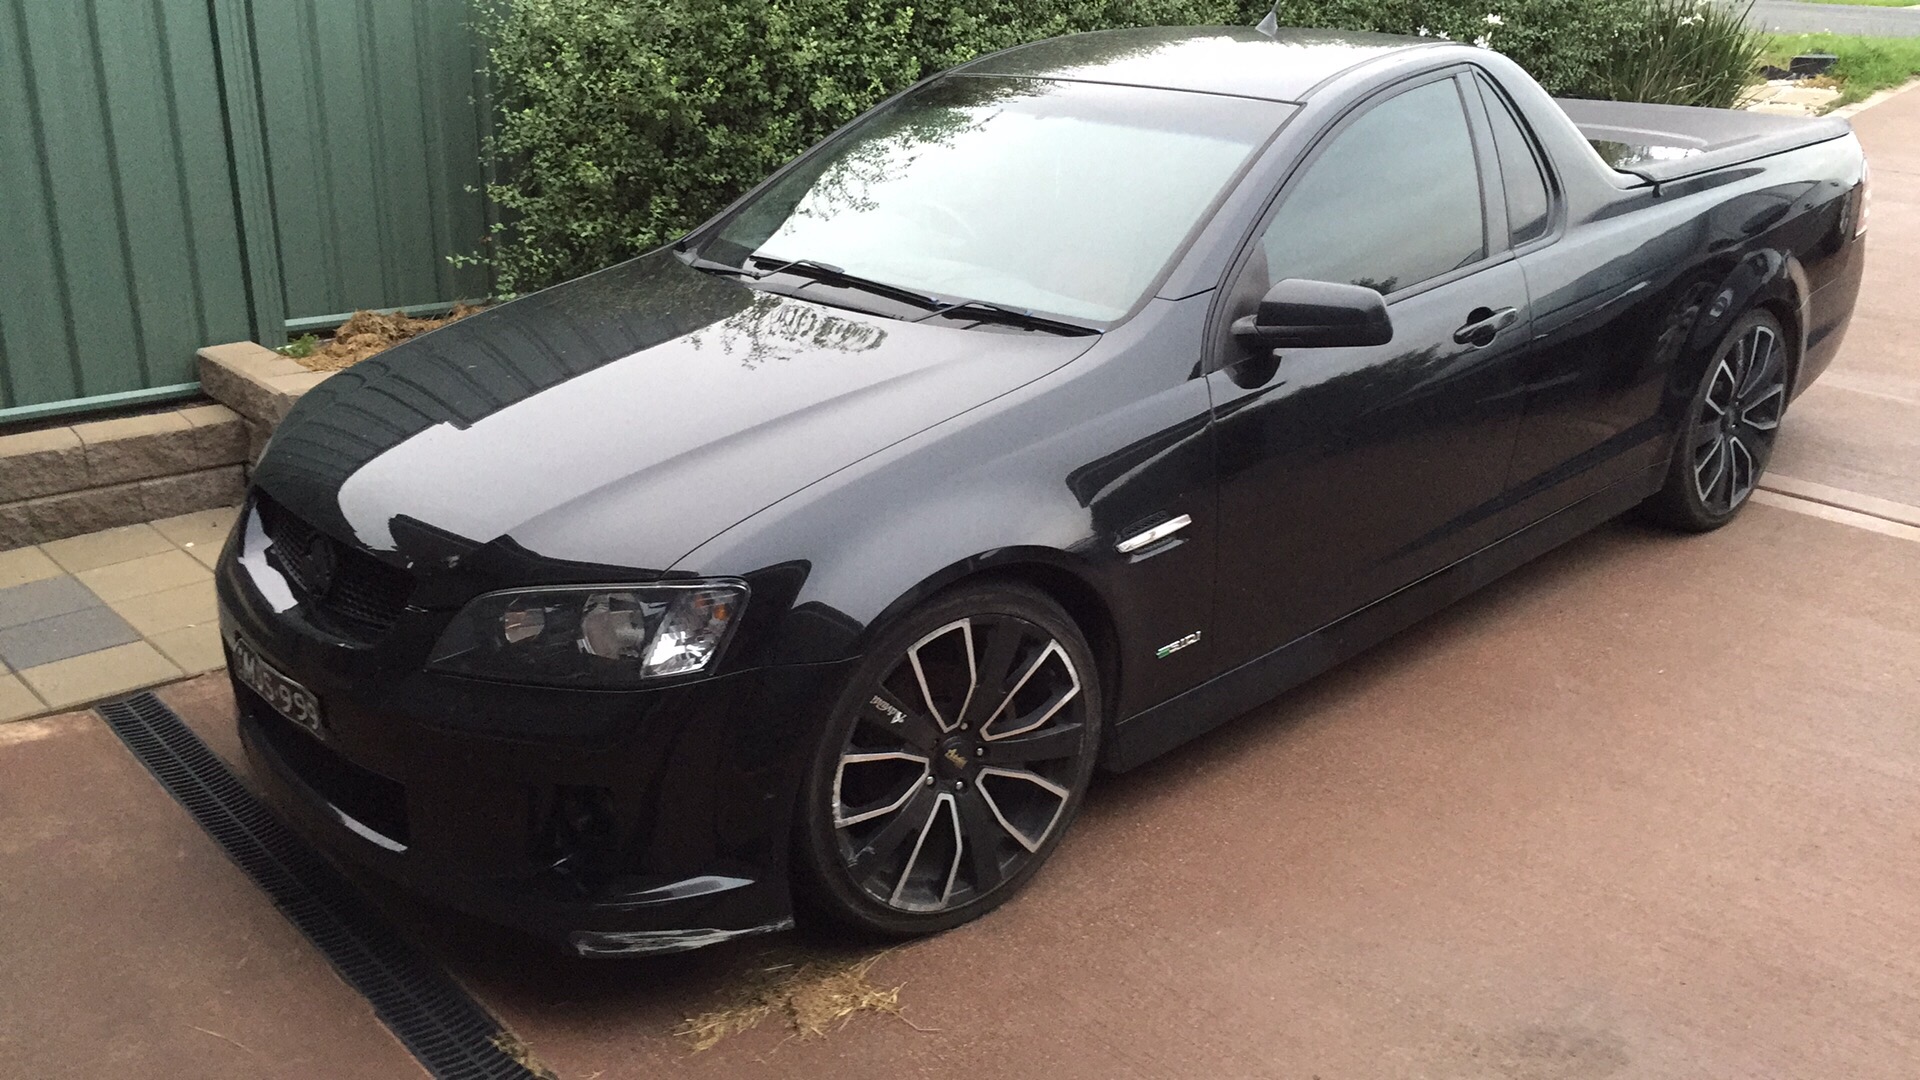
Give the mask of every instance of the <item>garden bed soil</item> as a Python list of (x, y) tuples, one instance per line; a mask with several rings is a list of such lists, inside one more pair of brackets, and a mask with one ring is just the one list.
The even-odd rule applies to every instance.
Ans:
[(331, 338), (320, 341), (304, 354), (290, 351), (290, 355), (309, 370), (325, 372), (339, 371), (405, 341), (479, 311), (481, 307), (462, 304), (444, 316), (433, 318), (418, 318), (396, 313), (359, 310), (335, 331)]

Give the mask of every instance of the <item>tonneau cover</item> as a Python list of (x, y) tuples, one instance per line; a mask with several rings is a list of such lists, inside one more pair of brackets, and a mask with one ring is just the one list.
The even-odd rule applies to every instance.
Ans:
[(1648, 183), (1665, 183), (1844, 136), (1852, 130), (1844, 120), (1826, 117), (1808, 118), (1769, 115), (1745, 111), (1669, 105), (1575, 99), (1554, 99), (1610, 167)]

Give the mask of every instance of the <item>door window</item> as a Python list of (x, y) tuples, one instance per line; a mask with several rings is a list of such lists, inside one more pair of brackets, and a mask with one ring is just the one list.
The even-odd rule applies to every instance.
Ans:
[(1297, 278), (1358, 284), (1390, 294), (1486, 258), (1482, 194), (1473, 141), (1455, 79), (1442, 79), (1407, 90), (1371, 108), (1335, 135), (1287, 193), (1262, 237), (1248, 273), (1269, 287), (1278, 280)]
[(1493, 133), (1506, 193), (1508, 220), (1512, 244), (1518, 245), (1544, 235), (1549, 229), (1550, 196), (1547, 182), (1536, 153), (1507, 102), (1482, 79), (1476, 79), (1485, 102)]

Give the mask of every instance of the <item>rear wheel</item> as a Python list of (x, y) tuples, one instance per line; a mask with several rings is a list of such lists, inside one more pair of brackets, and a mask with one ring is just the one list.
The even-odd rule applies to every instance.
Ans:
[(1690, 404), (1664, 487), (1645, 506), (1654, 519), (1686, 531), (1707, 531), (1725, 525), (1745, 505), (1766, 468), (1787, 402), (1789, 358), (1785, 334), (1776, 318), (1757, 309), (1742, 316), (1714, 356)]
[(1097, 751), (1101, 702), (1096, 667), (1083, 635), (1056, 603), (1036, 590), (1009, 583), (964, 588), (936, 600), (879, 638), (837, 706), (803, 788), (796, 862), (801, 893), (829, 916), (860, 929), (897, 936), (934, 932), (964, 923), (998, 906), (1030, 878), (1058, 844), (1084, 797)]

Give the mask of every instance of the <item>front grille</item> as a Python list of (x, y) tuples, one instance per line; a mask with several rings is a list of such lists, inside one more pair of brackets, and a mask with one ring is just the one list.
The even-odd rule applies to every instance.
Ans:
[(286, 578), (317, 623), (355, 639), (376, 638), (391, 629), (404, 609), (413, 585), (410, 575), (354, 547), (335, 541), (261, 494), (257, 503), (264, 532), (269, 540), (267, 558)]
[(246, 687), (236, 691), (244, 721), (286, 769), (322, 799), (359, 822), (402, 845), (410, 843), (405, 787), (397, 782), (354, 764), (309, 734), (298, 730)]

